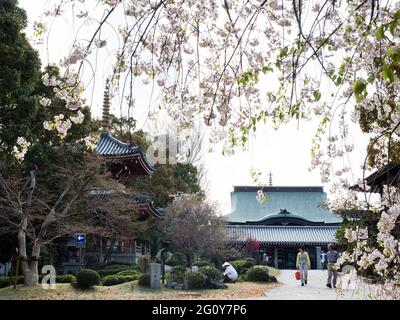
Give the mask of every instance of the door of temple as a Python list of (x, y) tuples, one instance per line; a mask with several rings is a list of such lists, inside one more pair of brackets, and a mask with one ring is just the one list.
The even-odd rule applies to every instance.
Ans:
[(294, 247), (286, 247), (284, 248), (278, 248), (277, 259), (278, 257), (278, 268), (281, 269), (295, 269), (296, 267), (296, 261), (298, 249)]

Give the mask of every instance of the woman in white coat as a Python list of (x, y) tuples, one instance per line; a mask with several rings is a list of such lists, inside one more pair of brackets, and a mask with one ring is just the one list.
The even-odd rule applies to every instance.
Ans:
[(227, 283), (235, 283), (238, 277), (238, 273), (237, 272), (231, 264), (227, 262), (225, 262), (222, 266), (222, 267), (224, 270), (224, 282)]

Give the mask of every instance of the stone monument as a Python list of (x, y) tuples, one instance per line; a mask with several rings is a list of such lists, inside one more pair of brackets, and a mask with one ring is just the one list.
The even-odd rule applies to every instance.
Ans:
[(151, 263), (150, 268), (150, 287), (153, 289), (159, 289), (161, 285), (161, 265), (158, 263)]

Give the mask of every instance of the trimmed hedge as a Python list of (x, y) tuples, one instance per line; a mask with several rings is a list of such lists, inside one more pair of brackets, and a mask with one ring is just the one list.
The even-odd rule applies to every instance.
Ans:
[(76, 278), (75, 276), (70, 274), (65, 274), (67, 275), (60, 275), (56, 276), (56, 283), (71, 283), (76, 282)]
[[(9, 276), (0, 276), (0, 288), (8, 287), (10, 284), (10, 278)], [(23, 284), (24, 282), (24, 275), (23, 277), (22, 275), (17, 277), (17, 284)], [(14, 284), (12, 283), (11, 283), (12, 286)]]
[(180, 283), (182, 283), (185, 277), (186, 272), (186, 268), (182, 266), (176, 266), (172, 268), (170, 272), (172, 281)]
[(135, 277), (135, 279), (136, 281), (139, 277), (141, 273), (139, 271), (135, 270), (124, 270), (119, 272), (115, 275), (124, 276), (131, 276)]
[(120, 284), (136, 280), (139, 277), (136, 277), (132, 275), (110, 275), (103, 278), (101, 284), (104, 286), (111, 286)]
[(270, 279), (269, 274), (268, 268), (264, 266), (255, 266), (253, 267), (247, 271), (246, 275), (246, 279), (247, 281), (256, 282), (269, 282)]
[(186, 277), (188, 281), (189, 290), (190, 289), (201, 289), (205, 288), (206, 282), (206, 276), (202, 273), (201, 272), (196, 270), (197, 271), (189, 271), (186, 273)]
[(150, 287), (150, 274), (143, 274), (139, 277), (138, 282), (139, 286), (146, 287)]
[(9, 286), (10, 282), (10, 277), (6, 276), (2, 276), (1, 278), (0, 276), (0, 288), (3, 288)]
[(256, 265), (255, 259), (251, 258), (246, 258), (248, 259), (243, 259), (232, 261), (231, 264), (235, 269), (238, 273), (240, 276), (240, 274), (244, 274), (250, 269)]
[(205, 266), (200, 268), (199, 267), (199, 272), (200, 272), (209, 278), (213, 280), (217, 280), (218, 281), (223, 279), (223, 273), (218, 269), (214, 267), (210, 266)]
[(137, 270), (132, 268), (133, 267), (122, 267), (120, 268), (116, 268), (104, 269), (96, 270), (100, 275), (101, 277), (105, 277), (105, 276), (118, 274), (123, 271), (134, 271), (138, 272)]
[(88, 289), (96, 285), (99, 285), (100, 281), (100, 277), (99, 273), (94, 270), (88, 269), (82, 269), (79, 273), (76, 278), (77, 282), (76, 284), (78, 288), (83, 289)]
[(193, 266), (196, 266), (200, 268), (203, 267), (208, 266), (215, 267), (214, 263), (211, 260), (207, 259), (203, 259), (198, 261), (194, 263), (193, 262)]

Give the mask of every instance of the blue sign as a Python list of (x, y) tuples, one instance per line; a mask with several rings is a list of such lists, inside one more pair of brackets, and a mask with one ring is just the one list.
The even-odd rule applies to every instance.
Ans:
[(85, 246), (86, 240), (86, 234), (84, 233), (77, 233), (75, 238), (76, 242), (76, 246), (80, 247)]

